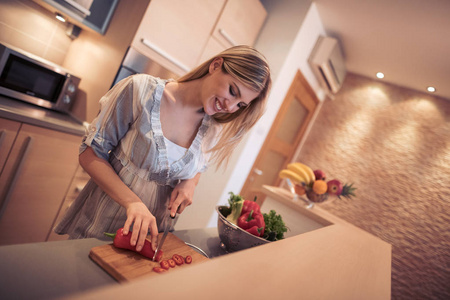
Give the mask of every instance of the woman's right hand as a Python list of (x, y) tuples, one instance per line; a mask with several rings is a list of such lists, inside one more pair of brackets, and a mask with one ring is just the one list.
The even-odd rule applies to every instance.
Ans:
[(134, 202), (127, 204), (126, 208), (127, 218), (123, 228), (124, 235), (127, 235), (132, 224), (133, 228), (131, 239), (130, 241), (132, 246), (136, 246), (136, 251), (140, 252), (143, 247), (148, 231), (150, 231), (151, 241), (152, 247), (155, 252), (157, 244), (158, 231), (156, 219), (150, 212), (143, 202), (139, 201), (140, 202)]

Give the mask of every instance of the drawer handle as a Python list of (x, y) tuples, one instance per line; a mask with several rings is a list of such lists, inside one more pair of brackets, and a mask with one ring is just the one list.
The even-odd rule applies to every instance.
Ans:
[(219, 32), (232, 46), (236, 46), (237, 44), (231, 37), (224, 29), (219, 29)]
[(187, 72), (191, 69), (189, 68), (158, 47), (150, 42), (149, 40), (145, 39), (141, 39), (141, 42), (146, 46), (159, 54), (169, 61), (174, 64), (178, 67)]
[(30, 150), (33, 141), (32, 137), (27, 137), (24, 142), (22, 148), (20, 156), (19, 154), (20, 159), (17, 164), (13, 173), (11, 181), (7, 190), (4, 198), (1, 204), (0, 211), (0, 218), (1, 218), (10, 200), (11, 195), (17, 180), (18, 179), (21, 172), (21, 170)]

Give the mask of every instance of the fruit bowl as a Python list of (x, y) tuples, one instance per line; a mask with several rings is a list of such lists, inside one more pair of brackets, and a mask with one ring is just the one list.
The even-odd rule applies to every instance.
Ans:
[(264, 239), (251, 234), (244, 230), (240, 228), (236, 225), (228, 221), (224, 215), (225, 211), (229, 208), (226, 206), (216, 206), (216, 210), (218, 214), (218, 231), (221, 242), (221, 247), (229, 252), (233, 252), (257, 246), (264, 244), (270, 243), (270, 241)]

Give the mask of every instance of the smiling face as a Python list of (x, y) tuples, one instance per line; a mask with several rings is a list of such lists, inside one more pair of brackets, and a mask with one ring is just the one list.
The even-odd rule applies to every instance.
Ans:
[(223, 58), (217, 58), (210, 64), (209, 71), (209, 76), (205, 80), (202, 91), (202, 102), (205, 113), (209, 115), (213, 115), (217, 113), (234, 113), (240, 108), (249, 105), (251, 101), (257, 97), (260, 94), (245, 86), (238, 80), (232, 76), (222, 71)]

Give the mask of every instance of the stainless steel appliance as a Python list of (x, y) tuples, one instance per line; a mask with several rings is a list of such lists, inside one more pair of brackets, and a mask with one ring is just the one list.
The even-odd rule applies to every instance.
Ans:
[(131, 75), (140, 73), (149, 74), (153, 76), (158, 77), (162, 79), (168, 79), (170, 78), (175, 79), (179, 77), (178, 75), (167, 69), (163, 67), (158, 63), (142, 54), (133, 48), (129, 47), (120, 67), (118, 72), (114, 80), (113, 85), (114, 85), (121, 80)]
[(75, 99), (76, 94), (80, 78), (73, 75), (63, 68), (53, 63), (14, 47), (6, 44), (0, 43), (0, 95), (8, 96), (14, 99), (31, 103), (43, 107), (62, 112), (68, 112)]

